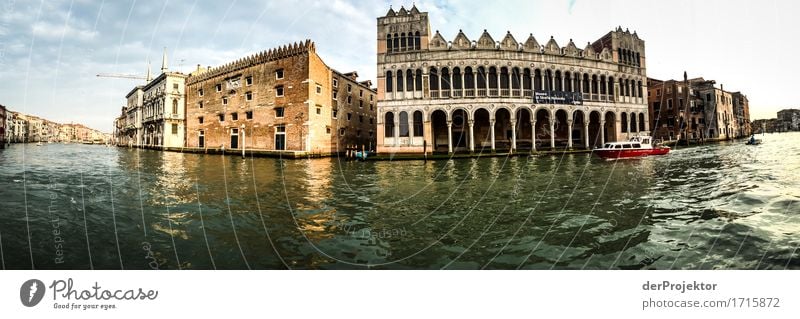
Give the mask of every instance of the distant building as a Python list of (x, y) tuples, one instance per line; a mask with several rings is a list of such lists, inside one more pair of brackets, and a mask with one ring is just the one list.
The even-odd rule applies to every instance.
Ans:
[(193, 148), (251, 149), (277, 151), (285, 151), (326, 155), (343, 152), (347, 146), (369, 148), (375, 146), (375, 110), (376, 94), (369, 81), (359, 82), (355, 72), (342, 74), (328, 67), (318, 55), (313, 41), (307, 40), (303, 43), (298, 43), (266, 51), (214, 68), (199, 68), (187, 78), (187, 146)]
[(0, 148), (5, 148), (5, 145), (8, 143), (6, 135), (7, 127), (9, 126), (7, 120), (7, 115), (6, 113), (7, 111), (5, 107), (6, 106), (0, 105)]
[(715, 80), (706, 80), (701, 77), (692, 79), (662, 81), (656, 79), (648, 78), (648, 101), (651, 127), (656, 138), (667, 140), (679, 140), (726, 139), (737, 138), (749, 136), (751, 132), (749, 110), (749, 102), (746, 96), (739, 92), (731, 93), (715, 87)]
[(796, 109), (785, 109), (777, 112), (777, 118), (780, 131), (796, 131), (800, 130), (800, 110)]
[(187, 75), (179, 72), (170, 72), (167, 67), (166, 51), (162, 60), (161, 74), (142, 88), (142, 106), (141, 110), (142, 118), (142, 145), (160, 147), (171, 147), (176, 148), (185, 147), (186, 119), (186, 93), (185, 89)]

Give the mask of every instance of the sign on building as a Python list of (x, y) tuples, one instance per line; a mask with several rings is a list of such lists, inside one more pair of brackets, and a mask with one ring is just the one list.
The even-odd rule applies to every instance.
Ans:
[(582, 105), (582, 94), (577, 92), (553, 91), (534, 91), (534, 104), (563, 104)]

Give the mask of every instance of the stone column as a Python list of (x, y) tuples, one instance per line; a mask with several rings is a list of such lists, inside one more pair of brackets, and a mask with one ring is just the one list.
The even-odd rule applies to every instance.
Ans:
[(470, 152), (474, 152), (475, 145), (474, 142), (474, 120), (470, 120), (468, 121), (469, 131), (469, 150)]
[(465, 91), (466, 87), (465, 82), (465, 71), (463, 70), (460, 71), (461, 79), (461, 98), (464, 98), (465, 96)]
[(428, 148), (426, 151), (432, 153), (435, 149), (434, 139), (432, 135), (432, 121), (425, 121), (424, 124), (423, 134), (424, 142), (425, 140)]
[(552, 116), (549, 121), (550, 127), (550, 138), (551, 150), (555, 149), (555, 134), (554, 119)]
[[(512, 136), (511, 153), (513, 153), (516, 148), (516, 130), (517, 124), (516, 119), (512, 118), (511, 120)], [(522, 88), (519, 89), (522, 90)]]
[(453, 153), (452, 138), (452, 121), (448, 120), (447, 122), (448, 132), (448, 151), (451, 155)]
[(605, 131), (606, 129), (605, 124), (605, 120), (603, 119), (601, 119), (600, 124), (600, 133), (599, 131), (601, 138), (601, 145), (604, 145), (605, 143)]
[(532, 151), (535, 151), (536, 149), (536, 121), (534, 120), (535, 121), (531, 121), (532, 131)]
[(492, 119), (490, 121), (490, 128), (491, 146), (491, 151), (494, 152), (495, 150), (495, 130), (494, 132), (495, 126), (495, 121), (496, 120)]
[(584, 122), (584, 140), (585, 148), (588, 149), (589, 149), (589, 129), (588, 120), (585, 124)]
[(567, 119), (568, 127), (568, 149), (572, 149), (573, 145), (573, 144), (572, 138), (573, 120), (569, 119), (568, 121)]
[(393, 135), (394, 141), (393, 145), (396, 146), (400, 145), (399, 144), (399, 113), (394, 117), (394, 122)]

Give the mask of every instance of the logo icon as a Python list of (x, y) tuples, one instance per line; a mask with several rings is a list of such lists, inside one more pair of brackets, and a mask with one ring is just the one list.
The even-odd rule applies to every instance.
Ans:
[(43, 282), (37, 279), (30, 279), (22, 284), (20, 291), (20, 299), (23, 305), (27, 307), (33, 307), (37, 305), (43, 298), (45, 293), (45, 286)]

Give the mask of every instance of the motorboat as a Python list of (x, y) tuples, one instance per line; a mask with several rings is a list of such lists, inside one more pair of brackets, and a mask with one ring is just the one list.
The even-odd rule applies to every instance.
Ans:
[(593, 152), (602, 158), (607, 159), (632, 158), (654, 155), (664, 155), (669, 153), (670, 149), (668, 146), (664, 146), (657, 143), (654, 144), (651, 136), (633, 136), (628, 141), (620, 142), (609, 142), (599, 148), (594, 149)]

